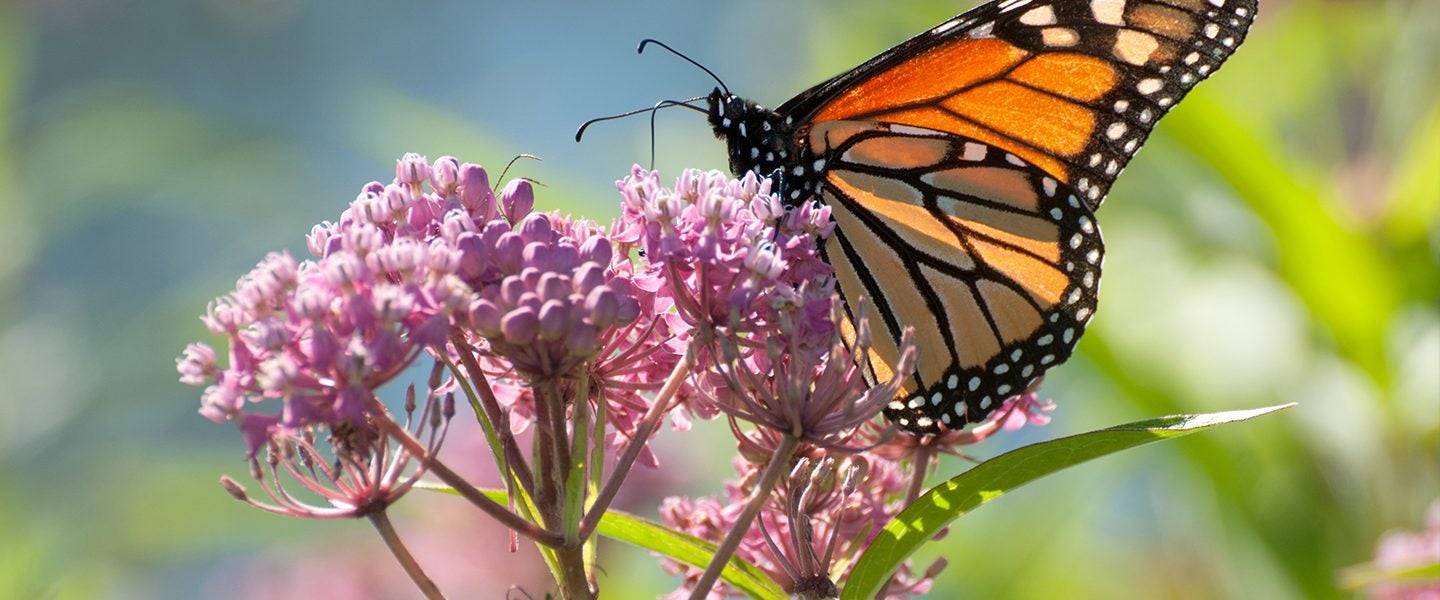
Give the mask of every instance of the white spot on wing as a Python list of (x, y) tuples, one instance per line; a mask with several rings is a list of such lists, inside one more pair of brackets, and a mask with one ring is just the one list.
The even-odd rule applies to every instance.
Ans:
[(1116, 25), (1124, 25), (1123, 16), (1126, 2), (1123, 0), (1091, 0), (1090, 5), (1093, 15), (1097, 21), (1105, 24)]
[(1048, 27), (1041, 30), (1042, 42), (1049, 47), (1071, 47), (1076, 45), (1079, 41), (1078, 33), (1074, 29), (1062, 27)]
[(1043, 5), (1026, 11), (1019, 19), (1020, 22), (1027, 25), (1037, 26), (1052, 25), (1056, 23), (1056, 19), (1054, 11), (1052, 7), (1047, 5)]

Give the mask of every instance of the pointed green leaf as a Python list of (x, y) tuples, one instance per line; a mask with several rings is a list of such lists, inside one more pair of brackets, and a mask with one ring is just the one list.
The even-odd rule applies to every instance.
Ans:
[[(598, 534), (667, 556), (683, 563), (703, 569), (707, 566), (716, 549), (716, 544), (671, 529), (652, 521), (617, 511), (608, 511), (601, 519), (596, 530)], [(783, 600), (788, 597), (782, 588), (757, 567), (738, 557), (732, 557), (727, 567), (722, 571), (721, 580), (753, 598), (768, 600)], [(457, 494), (451, 487), (422, 481), (415, 487), (446, 493)], [(485, 491), (484, 493), (498, 502), (507, 502), (504, 491)]]
[(845, 585), (842, 599), (865, 599), (874, 597), (895, 572), (903, 561), (958, 517), (1006, 493), (1041, 477), (1111, 453), (1157, 441), (1178, 437), (1223, 424), (1242, 421), (1292, 406), (1288, 404), (1258, 409), (1207, 414), (1171, 416), (1127, 424), (1026, 446), (993, 458), (935, 487), (890, 521), (856, 564)]

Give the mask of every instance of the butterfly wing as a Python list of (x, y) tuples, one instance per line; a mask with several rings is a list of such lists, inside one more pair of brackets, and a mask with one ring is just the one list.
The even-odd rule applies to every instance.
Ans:
[(1198, 83), (1216, 70), (1240, 44), (1255, 16), (1257, 0), (1009, 0), (992, 2), (950, 20), (894, 48), (851, 71), (808, 90), (776, 110), (802, 127), (834, 121), (870, 121), (908, 125), (960, 135), (1008, 151), (1063, 183), (1072, 185), (1092, 209), (1099, 206), (1111, 184), (1142, 144), (1157, 121)]
[(883, 123), (846, 121), (816, 125), (810, 136), (829, 150), (821, 195), (831, 207), (837, 230), (824, 249), (846, 300), (864, 295), (879, 314), (871, 327), (882, 326), (886, 335), (873, 335), (870, 378), (888, 379), (899, 356), (897, 341), (904, 326), (915, 327), (919, 356), (915, 376), (886, 412), (889, 418), (908, 430), (927, 433), (980, 421), (1009, 397), (1020, 392), (1048, 368), (1066, 360), (1094, 311), (1103, 247), (1091, 210), (1071, 187), (1017, 155), (983, 141), (944, 132)]

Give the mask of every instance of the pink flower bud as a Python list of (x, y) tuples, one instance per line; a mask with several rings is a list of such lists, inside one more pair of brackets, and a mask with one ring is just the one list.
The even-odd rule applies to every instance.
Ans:
[(527, 243), (553, 244), (556, 240), (556, 236), (548, 216), (542, 213), (531, 213), (516, 225), (516, 230), (521, 234)]
[(497, 267), (505, 272), (515, 272), (520, 270), (524, 262), (523, 256), (525, 245), (523, 238), (519, 234), (512, 232), (506, 232), (499, 237), (496, 244), (494, 261)]
[(528, 307), (520, 307), (506, 314), (501, 321), (501, 331), (508, 343), (517, 344), (527, 344), (533, 341), (538, 334), (540, 323), (536, 311)]
[(459, 176), (460, 204), (472, 213), (478, 220), (487, 222), (492, 220), (496, 217), (495, 200), (486, 171), (478, 165), (467, 163), (460, 167)]
[(523, 260), (527, 267), (546, 270), (552, 270), (552, 256), (556, 249), (547, 243), (541, 242), (530, 242), (525, 247), (523, 255)]
[(596, 263), (603, 267), (608, 267), (615, 256), (615, 249), (611, 246), (609, 238), (597, 235), (580, 244), (580, 260)]
[(627, 324), (635, 321), (640, 316), (640, 303), (632, 296), (627, 295), (619, 297), (619, 307), (617, 311), (616, 320), (619, 323)]
[(585, 299), (585, 310), (590, 313), (591, 322), (598, 327), (605, 328), (616, 322), (620, 312), (620, 302), (613, 290), (602, 285), (594, 288)]
[(493, 337), (501, 334), (501, 325), (502, 315), (498, 308), (488, 300), (479, 300), (471, 305), (468, 317), (471, 326), (484, 337)]
[(575, 271), (574, 284), (574, 290), (581, 294), (589, 294), (592, 290), (605, 283), (605, 268), (594, 262), (587, 262)]
[(451, 156), (444, 156), (434, 161), (430, 178), (432, 187), (438, 195), (449, 197), (456, 193), (459, 180), (459, 161)]
[(529, 291), (530, 287), (526, 285), (521, 276), (516, 275), (512, 275), (505, 278), (502, 282), (500, 287), (501, 297), (506, 304), (514, 305), (518, 304), (525, 293)]
[(583, 357), (588, 357), (599, 351), (598, 335), (597, 326), (582, 322), (569, 329), (566, 338), (565, 343), (571, 355)]
[(542, 300), (562, 300), (568, 297), (572, 288), (569, 278), (554, 272), (547, 272), (540, 275), (539, 285), (535, 288)]
[(481, 237), (472, 233), (466, 233), (459, 236), (455, 241), (455, 251), (459, 259), (455, 272), (462, 277), (472, 280), (481, 276), (489, 265), (492, 257), (487, 255), (487, 249)]
[(548, 300), (542, 306), (539, 312), (539, 338), (544, 341), (556, 341), (561, 339), (569, 325), (570, 313), (567, 306), (561, 300)]
[(572, 271), (580, 265), (579, 251), (570, 239), (562, 239), (553, 248), (548, 268), (552, 270), (566, 272)]
[(508, 183), (501, 192), (500, 205), (508, 222), (517, 223), (531, 213), (534, 205), (534, 194), (532, 184), (526, 179), (515, 179)]
[(431, 169), (425, 157), (415, 153), (408, 153), (396, 162), (396, 181), (403, 184), (414, 186), (430, 179), (431, 175)]

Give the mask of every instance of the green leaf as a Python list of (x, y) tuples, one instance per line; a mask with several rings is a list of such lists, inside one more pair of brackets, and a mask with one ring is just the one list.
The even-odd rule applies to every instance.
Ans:
[(1041, 477), (1111, 453), (1157, 441), (1178, 437), (1223, 424), (1242, 421), (1289, 407), (1294, 403), (1251, 410), (1207, 414), (1170, 416), (1127, 424), (1026, 446), (993, 458), (933, 488), (890, 521), (856, 564), (845, 585), (842, 599), (864, 599), (874, 597), (905, 560), (958, 517), (1006, 493)]
[[(597, 526), (597, 532), (608, 537), (659, 553), (674, 559), (702, 569), (706, 567), (716, 548), (715, 544), (668, 528), (655, 522), (616, 511), (608, 511)], [(729, 564), (722, 573), (721, 579), (753, 598), (782, 600), (788, 597), (782, 588), (757, 567), (737, 557), (732, 557)]]
[(1340, 588), (1351, 592), (1375, 585), (1385, 583), (1408, 584), (1433, 581), (1440, 582), (1440, 561), (1427, 564), (1386, 570), (1372, 564), (1366, 564), (1349, 567), (1340, 571)]
[[(716, 549), (716, 544), (671, 529), (652, 521), (617, 511), (607, 511), (598, 524), (596, 533), (657, 553), (698, 568), (706, 568)], [(782, 588), (757, 567), (738, 557), (732, 557), (727, 567), (722, 571), (721, 579), (752, 598), (767, 600), (783, 600), (788, 597)], [(451, 487), (422, 481), (415, 487), (424, 489), (458, 495)], [(486, 495), (499, 502), (506, 502), (504, 491), (484, 491)]]

